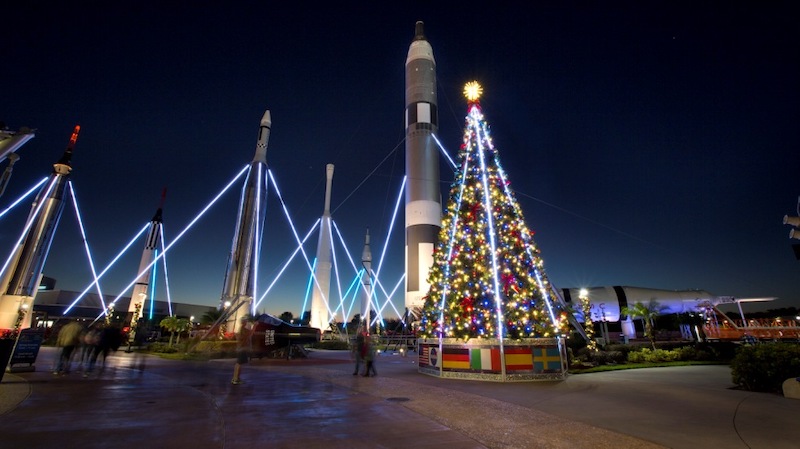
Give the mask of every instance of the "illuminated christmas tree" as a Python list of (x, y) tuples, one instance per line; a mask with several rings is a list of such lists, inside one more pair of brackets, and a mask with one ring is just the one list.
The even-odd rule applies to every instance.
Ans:
[(453, 184), (428, 280), (431, 286), (423, 308), (420, 330), (424, 338), (519, 338), (556, 337), (562, 335), (566, 327), (566, 311), (562, 308), (544, 271), (542, 259), (503, 169), (478, 100), (482, 88), (475, 82), (467, 84), (464, 91), (469, 101), (463, 140), (459, 155), (461, 168)]

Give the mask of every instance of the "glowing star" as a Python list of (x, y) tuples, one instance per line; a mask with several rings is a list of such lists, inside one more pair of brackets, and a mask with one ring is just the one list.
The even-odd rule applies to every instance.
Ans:
[(465, 96), (470, 102), (474, 102), (478, 100), (482, 93), (482, 88), (477, 81), (471, 81), (466, 84), (463, 91)]

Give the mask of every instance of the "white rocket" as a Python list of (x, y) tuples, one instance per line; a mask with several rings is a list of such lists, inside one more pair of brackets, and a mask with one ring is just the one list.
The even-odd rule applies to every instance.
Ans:
[(157, 269), (153, 261), (161, 245), (162, 231), (162, 209), (166, 191), (165, 189), (162, 193), (161, 203), (150, 223), (138, 271), (141, 275), (135, 282), (132, 292), (128, 310), (131, 315), (131, 327), (134, 328), (133, 324), (144, 315), (148, 299), (153, 300), (150, 290), (150, 282), (153, 271)]
[(267, 178), (266, 154), (271, 127), (271, 117), (268, 109), (261, 118), (255, 153), (242, 190), (236, 225), (226, 271), (220, 306), (227, 323), (227, 329), (232, 332), (236, 331), (242, 317), (253, 312), (252, 306), (257, 286), (257, 270), (266, 212)]
[(405, 65), (406, 73), (405, 93), (406, 165), (407, 184), (405, 195), (406, 235), (406, 253), (405, 306), (408, 311), (423, 304), (423, 298), (429, 290), (427, 279), (433, 260), (434, 249), (441, 226), (442, 209), (439, 182), (439, 167), (438, 152), (433, 136), (438, 129), (437, 91), (435, 65), (432, 48), (424, 35), (422, 22), (416, 22), (415, 38), (410, 45)]
[(326, 185), (324, 209), (321, 221), (314, 275), (315, 280), (311, 304), (310, 326), (324, 331), (328, 329), (330, 320), (329, 296), (332, 265), (331, 230), (331, 219), (330, 208), (332, 179), (334, 171), (334, 165), (329, 163), (326, 167)]
[[(622, 331), (627, 337), (635, 338), (635, 331), (633, 322), (630, 317), (622, 313), (623, 307), (633, 307), (637, 302), (648, 306), (652, 300), (657, 303), (661, 314), (675, 314), (689, 312), (697, 312), (702, 307), (709, 303), (716, 305), (722, 302), (729, 302), (728, 297), (719, 297), (702, 290), (669, 290), (624, 286), (586, 287), (586, 294), (590, 304), (590, 317), (593, 322), (621, 322)], [(579, 303), (580, 289), (572, 288), (562, 290), (565, 301), (575, 310), (575, 316), (578, 321), (586, 321)]]
[(75, 126), (68, 145), (62, 157), (53, 166), (53, 170), (47, 182), (34, 200), (31, 211), (26, 222), (24, 233), (13, 254), (6, 264), (0, 277), (3, 281), (0, 299), (0, 329), (12, 329), (16, 326), (18, 317), (23, 317), (19, 328), (30, 327), (31, 314), (23, 311), (30, 311), (40, 282), (44, 265), (52, 243), (53, 237), (63, 211), (66, 187), (71, 170), (71, 158), (81, 126)]
[(364, 320), (366, 332), (370, 329), (371, 317), (371, 303), (373, 288), (371, 280), (373, 275), (371, 265), (372, 257), (370, 247), (369, 229), (367, 229), (365, 240), (365, 245), (362, 252), (362, 266), (363, 270), (362, 279), (362, 284), (364, 295), (362, 296), (361, 313), (361, 318)]

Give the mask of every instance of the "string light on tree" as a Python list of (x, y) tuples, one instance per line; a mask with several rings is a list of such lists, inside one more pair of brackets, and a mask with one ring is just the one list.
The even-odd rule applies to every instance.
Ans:
[(588, 295), (588, 291), (585, 289), (581, 289), (579, 293), (580, 306), (584, 319), (584, 328), (588, 341), (587, 346), (590, 351), (598, 351), (597, 343), (594, 338), (594, 328), (593, 321), (591, 317), (591, 304)]
[(472, 81), (465, 85), (464, 94), (468, 102), (468, 113), (459, 154), (461, 167), (452, 186), (428, 280), (430, 287), (423, 309), (421, 331), (424, 338), (509, 338), (554, 337), (562, 335), (566, 325), (566, 311), (558, 307), (531, 231), (527, 227), (521, 210), (499, 158), (479, 103), (483, 90), (479, 83)]

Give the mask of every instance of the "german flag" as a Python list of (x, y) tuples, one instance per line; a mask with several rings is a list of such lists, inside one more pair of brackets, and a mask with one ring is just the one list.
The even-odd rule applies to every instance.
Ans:
[(470, 358), (469, 349), (465, 348), (454, 348), (447, 347), (443, 348), (442, 361), (444, 369), (461, 369), (466, 370), (470, 369)]

